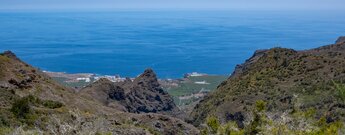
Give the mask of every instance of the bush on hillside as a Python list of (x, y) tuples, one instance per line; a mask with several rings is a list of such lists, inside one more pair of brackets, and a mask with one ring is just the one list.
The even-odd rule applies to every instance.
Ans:
[(344, 102), (345, 102), (345, 85), (340, 83), (337, 83), (333, 81), (333, 83), (335, 87), (335, 89), (336, 89), (338, 93), (338, 97)]

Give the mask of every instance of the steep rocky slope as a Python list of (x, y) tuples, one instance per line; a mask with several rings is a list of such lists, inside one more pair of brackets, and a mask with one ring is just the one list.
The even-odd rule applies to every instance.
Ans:
[[(12, 133), (17, 134), (94, 134), (98, 133), (125, 134), (197, 134), (199, 131), (194, 127), (178, 119), (172, 117), (159, 114), (150, 113), (144, 114), (137, 114), (125, 112), (119, 108), (109, 107), (100, 102), (96, 102), (92, 99), (80, 96), (76, 93), (74, 89), (64, 87), (55, 82), (42, 72), (37, 69), (30, 66), (19, 59), (11, 51), (7, 51), (0, 54), (0, 134), (8, 134)], [(110, 97), (116, 99), (122, 99), (121, 95), (118, 95), (116, 90)], [(102, 87), (111, 87), (106, 85), (102, 85)], [(151, 83), (149, 81), (145, 83)]]
[(91, 99), (93, 98), (107, 106), (111, 106), (115, 108), (129, 112), (136, 113), (156, 113), (169, 114), (173, 115), (178, 113), (178, 109), (174, 103), (172, 97), (160, 87), (156, 75), (152, 69), (147, 69), (142, 74), (132, 81), (128, 79), (124, 82), (114, 83), (106, 79), (101, 79), (94, 83), (80, 90), (80, 94)]
[(345, 42), (345, 36), (342, 36), (338, 38), (336, 42), (336, 43), (340, 43)]
[(74, 92), (70, 89), (69, 89), (58, 84), (50, 80), (50, 78), (40, 71), (34, 68), (23, 62), (19, 59), (10, 51), (7, 51), (0, 55), (0, 68), (1, 66), (0, 75), (0, 88), (6, 89), (10, 89), (15, 90), (15, 94), (22, 96), (26, 96), (30, 94), (35, 95), (43, 99), (53, 99), (64, 103), (68, 102), (72, 99), (67, 97)]
[[(240, 128), (243, 128), (250, 125), (253, 121), (257, 123), (254, 111), (257, 103), (261, 106), (265, 105), (266, 111), (265, 115), (271, 120), (288, 125), (297, 124), (288, 120), (291, 115), (311, 111), (316, 114), (311, 116), (317, 120), (323, 118), (329, 123), (336, 121), (345, 121), (344, 87), (345, 71), (345, 41), (340, 37), (336, 44), (329, 45), (314, 49), (302, 51), (297, 51), (290, 49), (278, 48), (256, 51), (254, 55), (243, 64), (237, 66), (233, 74), (214, 91), (199, 103), (191, 114), (191, 122), (197, 125), (205, 122), (208, 117), (216, 116), (221, 123), (225, 123), (235, 121)], [(299, 127), (307, 129), (301, 125), (308, 125), (303, 122)], [(294, 127), (294, 130), (299, 129)]]

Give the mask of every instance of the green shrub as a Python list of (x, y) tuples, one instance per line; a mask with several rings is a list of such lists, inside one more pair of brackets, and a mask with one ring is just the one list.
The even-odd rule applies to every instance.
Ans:
[(257, 100), (255, 104), (255, 110), (253, 112), (253, 116), (254, 114), (253, 120), (245, 129), (246, 134), (257, 134), (261, 132), (261, 127), (267, 123), (266, 117), (262, 112), (266, 110), (266, 102), (265, 102), (262, 100)]
[(344, 126), (342, 122), (338, 121), (336, 122), (328, 123), (327, 124), (326, 119), (327, 118), (323, 117), (317, 122), (317, 126), (320, 128), (318, 130), (314, 130), (309, 134), (312, 135), (337, 135), (342, 133), (340, 132), (345, 132), (340, 130), (344, 130)]
[(200, 131), (201, 133), (199, 134), (204, 135), (208, 135), (209, 134), (207, 128), (205, 128)]
[(112, 133), (110, 132), (96, 132), (95, 135), (112, 135)]
[(223, 129), (219, 131), (218, 129), (218, 134), (223, 135), (244, 135), (244, 130), (238, 128), (237, 123), (233, 121), (231, 122), (226, 123), (228, 124), (223, 125), (222, 124), (220, 129)]
[(238, 128), (236, 122), (229, 122), (226, 124), (220, 124), (220, 123), (217, 117), (211, 116), (212, 117), (208, 117), (206, 122), (207, 126), (207, 127), (202, 129), (200, 134), (203, 135), (212, 135), (210, 134), (217, 135), (244, 135), (244, 130)]
[(63, 106), (63, 104), (59, 102), (48, 100), (43, 102), (43, 106), (51, 109), (59, 108)]
[(12, 107), (10, 110), (15, 116), (18, 120), (27, 124), (30, 126), (34, 125), (35, 122), (38, 118), (37, 114), (35, 112), (32, 108), (31, 106), (35, 103), (38, 102), (38, 99), (32, 96), (29, 96), (21, 98), (20, 99), (15, 101), (12, 105)]
[(217, 118), (213, 116), (209, 117), (208, 117), (206, 122), (207, 122), (208, 127), (210, 128), (212, 133), (217, 133), (218, 128), (220, 127), (220, 123), (218, 119), (219, 118)]
[(246, 128), (246, 134), (257, 134), (261, 131), (259, 127), (263, 124), (262, 123), (261, 116), (259, 114), (255, 113), (254, 115), (254, 119), (253, 120)]
[(339, 98), (344, 102), (345, 102), (345, 85), (340, 83), (337, 83), (333, 81), (333, 83), (335, 87), (335, 89), (336, 89), (338, 93), (337, 93)]
[(1, 114), (0, 115), (0, 127), (9, 126), (10, 123), (8, 122), (7, 117)]
[(38, 98), (31, 95), (25, 97), (23, 97), (17, 100), (13, 103), (11, 108), (10, 111), (18, 121), (28, 124), (30, 126), (34, 125), (37, 120), (38, 120), (39, 116), (35, 111), (33, 108), (34, 107), (42, 107), (52, 109), (59, 108), (63, 106), (63, 104), (59, 102), (48, 100), (42, 100)]
[(6, 135), (11, 133), (12, 131), (13, 133), (13, 129), (8, 127), (0, 127), (0, 135)]
[(256, 104), (256, 109), (258, 112), (262, 112), (262, 111), (266, 110), (266, 102), (263, 101), (263, 100), (260, 100), (256, 101), (256, 102), (255, 106)]
[(32, 111), (30, 106), (30, 102), (29, 98), (22, 98), (14, 102), (12, 106), (11, 111), (17, 118), (24, 118)]
[[(253, 112), (253, 120), (249, 121), (249, 123), (245, 125), (244, 129), (239, 129), (236, 123), (232, 121), (225, 124), (220, 124), (216, 116), (208, 117), (206, 120), (207, 127), (201, 130), (201, 135), (242, 135), (246, 134), (251, 135), (257, 134), (282, 135), (287, 135), (291, 134), (296, 135), (336, 135), (345, 134), (345, 129), (343, 121), (337, 121), (328, 123), (326, 117), (321, 117), (320, 119), (316, 119), (316, 114), (319, 113), (317, 109), (311, 107), (302, 111), (297, 111), (291, 115), (286, 117), (290, 118), (294, 122), (289, 123), (292, 125), (279, 121), (281, 120), (276, 121), (266, 116), (266, 104), (263, 100), (258, 100), (254, 106)], [(293, 115), (297, 115), (299, 117), (289, 117)], [(306, 125), (301, 125), (301, 123)]]
[(304, 117), (307, 118), (313, 118), (314, 117), (316, 113), (316, 109), (314, 108), (310, 108), (304, 113)]

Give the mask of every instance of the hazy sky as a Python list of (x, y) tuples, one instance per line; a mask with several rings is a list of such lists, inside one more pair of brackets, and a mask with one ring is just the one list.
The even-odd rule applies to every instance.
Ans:
[(272, 10), (280, 9), (285, 10), (338, 10), (342, 9), (345, 5), (345, 0), (0, 0), (0, 9), (162, 9), (212, 9), (247, 9), (255, 10), (259, 9)]

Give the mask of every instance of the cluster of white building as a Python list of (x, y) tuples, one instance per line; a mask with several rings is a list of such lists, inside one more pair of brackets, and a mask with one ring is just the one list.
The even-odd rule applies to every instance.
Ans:
[(208, 75), (203, 73), (191, 72), (193, 73), (188, 73), (184, 75), (185, 78), (190, 77), (196, 77), (200, 76), (204, 76)]
[(89, 78), (78, 78), (75, 80), (80, 81), (91, 82), (91, 79)]
[(205, 81), (197, 81), (193, 83), (198, 84), (205, 84), (203, 85), (211, 84)]
[[(95, 82), (96, 81), (102, 78), (105, 78), (113, 82), (122, 82), (126, 80), (126, 78), (123, 78), (118, 75), (114, 76), (104, 75), (106, 76), (98, 76), (94, 77)], [(131, 80), (133, 81), (132, 77)]]

